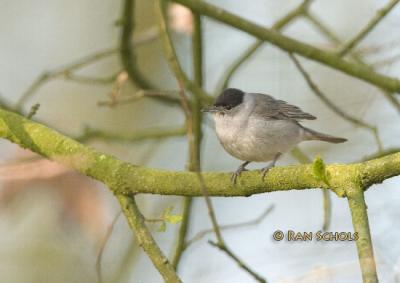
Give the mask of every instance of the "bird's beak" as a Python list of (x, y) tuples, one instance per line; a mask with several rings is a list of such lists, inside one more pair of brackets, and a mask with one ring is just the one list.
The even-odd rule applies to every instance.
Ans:
[(212, 105), (211, 106), (205, 107), (200, 110), (203, 112), (208, 112), (213, 113), (221, 111), (220, 107), (219, 107)]

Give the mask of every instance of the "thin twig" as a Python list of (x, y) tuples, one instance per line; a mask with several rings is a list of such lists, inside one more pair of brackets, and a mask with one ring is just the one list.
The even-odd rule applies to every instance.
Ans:
[(218, 248), (222, 251), (224, 252), (238, 264), (238, 266), (244, 270), (251, 275), (252, 275), (255, 280), (259, 282), (266, 283), (267, 283), (267, 281), (257, 273), (255, 272), (238, 257), (234, 254), (230, 248), (223, 244), (217, 242), (217, 243), (210, 241), (208, 242), (213, 246)]
[[(230, 65), (223, 74), (222, 78), (221, 78), (217, 88), (216, 95), (220, 94), (225, 88), (227, 88), (233, 76), (246, 61), (266, 42), (262, 40), (257, 40), (236, 59)], [(304, 0), (301, 4), (288, 13), (273, 24), (272, 29), (279, 31), (291, 23), (298, 17), (304, 15), (310, 4), (312, 0)]]
[(374, 159), (382, 157), (395, 153), (400, 152), (400, 148), (396, 147), (391, 147), (393, 148), (386, 148), (386, 149), (382, 151), (378, 151), (374, 153), (370, 154), (367, 155), (362, 157), (359, 161), (359, 162), (363, 162)]
[(140, 89), (133, 94), (128, 97), (122, 98), (116, 98), (115, 96), (111, 95), (111, 99), (110, 100), (106, 100), (98, 101), (97, 104), (99, 106), (103, 106), (114, 107), (114, 106), (127, 104), (141, 100), (141, 99), (146, 97), (153, 98), (164, 98), (174, 103), (175, 104), (179, 102), (179, 98), (177, 97), (178, 91), (172, 90), (174, 91), (160, 90), (144, 90)]
[[(238, 223), (223, 225), (219, 225), (220, 230), (223, 231), (234, 229), (258, 225), (259, 224), (269, 215), (269, 213), (273, 211), (275, 205), (271, 205), (266, 208), (261, 214), (254, 219), (247, 221)], [(195, 242), (200, 240), (205, 237), (205, 236), (214, 232), (213, 228), (209, 229), (207, 229), (200, 231), (194, 235), (191, 239), (186, 242), (185, 249)]]
[(100, 283), (104, 282), (103, 281), (102, 273), (102, 269), (101, 265), (105, 247), (114, 229), (115, 225), (123, 211), (119, 211), (115, 216), (113, 220), (108, 227), (105, 235), (100, 244), (100, 247), (97, 255), (96, 262), (96, 270), (98, 281)]
[(154, 139), (164, 139), (166, 138), (183, 136), (187, 133), (185, 127), (167, 128), (158, 128), (141, 130), (137, 132), (133, 133), (129, 135), (124, 133), (123, 134), (113, 133), (107, 132), (102, 130), (94, 129), (90, 127), (85, 127), (83, 133), (75, 138), (78, 141), (83, 142), (87, 142), (96, 139), (100, 139), (105, 141), (122, 142), (128, 143), (133, 142), (137, 142), (145, 140)]
[(394, 55), (384, 59), (382, 59), (378, 61), (371, 63), (371, 66), (374, 68), (380, 68), (389, 65), (393, 64), (400, 60), (400, 54), (396, 54)]
[[(188, 78), (178, 60), (173, 59), (177, 58), (176, 53), (171, 40), (169, 33), (168, 27), (162, 11), (159, 10), (165, 8), (159, 7), (156, 10), (157, 14), (156, 15), (159, 20), (160, 36), (164, 50), (167, 59), (170, 64), (170, 67), (176, 76), (178, 81), (183, 84), (184, 89), (188, 90), (196, 96), (201, 99), (202, 103), (209, 103), (213, 101), (213, 98), (206, 93), (203, 89), (193, 82)], [(163, 3), (158, 3), (159, 6), (163, 6)]]
[(296, 53), (311, 60), (319, 62), (337, 70), (370, 83), (374, 85), (388, 90), (392, 92), (400, 92), (400, 80), (396, 78), (387, 76), (376, 72), (370, 68), (356, 62), (352, 62), (340, 57), (335, 53), (315, 47), (309, 44), (295, 39), (279, 33), (274, 30), (263, 27), (239, 16), (225, 10), (220, 7), (210, 4), (204, 1), (188, 0), (173, 0), (176, 2), (213, 19), (245, 32), (258, 38), (269, 42), (281, 49), (290, 52)]
[(361, 55), (367, 55), (374, 54), (386, 51), (389, 51), (396, 47), (400, 44), (400, 38), (396, 38), (394, 39), (393, 39), (388, 42), (379, 42), (378, 44), (362, 47), (360, 47), (356, 48), (356, 52)]
[[(322, 21), (309, 11), (308, 11), (306, 15), (305, 15), (308, 20), (324, 35), (331, 41), (337, 45), (341, 45), (341, 41), (337, 35), (325, 25)], [(380, 88), (381, 92), (391, 105), (400, 113), (400, 103), (392, 93), (383, 88)], [(362, 58), (357, 52), (351, 51), (350, 54), (353, 60), (354, 60), (359, 63), (368, 67), (369, 67), (362, 59)]]
[(35, 114), (36, 116), (36, 114), (40, 107), (40, 105), (41, 104), (37, 103), (35, 104), (31, 107), (30, 111), (27, 116), (28, 119), (31, 119)]
[(371, 32), (374, 28), (400, 1), (400, 0), (391, 0), (386, 6), (379, 10), (376, 14), (360, 32), (350, 40), (344, 44), (343, 45), (337, 52), (341, 57), (344, 56), (349, 52), (360, 42)]
[(135, 24), (135, 20), (134, 16), (135, 12), (135, 0), (124, 0), (122, 18), (122, 26), (120, 38), (120, 50), (119, 50), (122, 63), (124, 68), (127, 72), (133, 84), (142, 89), (155, 89), (152, 83), (145, 78), (139, 69), (136, 58), (135, 49), (137, 47), (131, 44), (132, 33), (134, 32)]
[(95, 77), (80, 75), (68, 72), (67, 71), (64, 75), (64, 79), (83, 84), (94, 84), (107, 85), (113, 83), (121, 71), (116, 72), (118, 73), (112, 75), (108, 77)]
[(190, 219), (191, 213), (191, 209), (193, 201), (192, 197), (183, 197), (183, 198), (182, 220), (179, 229), (178, 236), (172, 260), (172, 264), (175, 269), (178, 270), (179, 265), (181, 258), (186, 246), (187, 246), (187, 242), (186, 239), (189, 226)]
[(213, 208), (212, 202), (208, 192), (208, 190), (204, 181), (202, 174), (199, 172), (197, 172), (197, 177), (199, 181), (201, 190), (204, 197), (212, 225), (215, 235), (219, 244), (224, 243), (220, 229), (216, 217), (215, 212)]
[[(203, 92), (200, 85), (192, 83), (184, 72), (179, 62), (170, 36), (165, 14), (165, 6), (160, 1), (156, 8), (160, 29), (160, 36), (162, 40), (164, 50), (168, 63), (176, 78), (179, 88), (179, 93), (180, 101), (186, 120), (186, 133), (188, 141), (189, 151), (189, 171), (200, 171), (200, 154), (201, 132), (201, 116), (199, 116)], [(191, 197), (185, 197), (183, 201), (182, 223), (179, 229), (178, 237), (172, 261), (173, 266), (177, 271), (184, 248), (190, 217), (191, 205), (192, 201)], [(196, 58), (195, 66), (196, 79), (201, 81), (202, 71), (202, 66), (201, 51), (195, 50), (193, 56), (198, 56), (201, 58)], [(185, 93), (185, 86), (194, 91), (194, 100), (190, 102)], [(201, 43), (201, 39), (197, 38), (196, 45)], [(201, 32), (197, 26), (197, 33)], [(199, 34), (195, 37), (202, 37)], [(200, 47), (197, 45), (195, 49)]]
[[(19, 99), (14, 107), (20, 111), (22, 107), (43, 85), (49, 81), (60, 77), (83, 83), (106, 83), (108, 78), (86, 78), (75, 74), (74, 72), (108, 57), (118, 54), (119, 48), (105, 48), (83, 57), (65, 65), (44, 72), (37, 77)], [(157, 38), (157, 35), (155, 27), (151, 27), (133, 39), (135, 46), (139, 46), (147, 43)]]
[(225, 252), (228, 256), (238, 264), (238, 266), (250, 274), (253, 278), (259, 282), (263, 283), (267, 283), (267, 280), (254, 271), (247, 265), (237, 256), (233, 252), (226, 244), (222, 236), (221, 230), (216, 218), (215, 212), (213, 208), (212, 202), (207, 189), (205, 182), (201, 173), (197, 172), (198, 179), (199, 181), (203, 196), (204, 196), (208, 210), (209, 215), (212, 223), (214, 233), (217, 239), (216, 243), (209, 241), (209, 243), (217, 247), (221, 250)]
[[(327, 188), (322, 190), (323, 200), (323, 219), (322, 228), (325, 232), (326, 231), (328, 230), (331, 222), (331, 215), (332, 207), (330, 194)], [(291, 152), (292, 156), (296, 158), (300, 163), (304, 164), (308, 164), (312, 162), (312, 161), (297, 145)]]
[(130, 240), (124, 254), (120, 257), (119, 261), (119, 265), (117, 267), (116, 271), (113, 272), (113, 277), (107, 282), (120, 283), (127, 283), (130, 279), (127, 278), (132, 278), (132, 271), (137, 265), (137, 263), (142, 256), (141, 249), (134, 236)]
[[(193, 131), (193, 138), (188, 139), (193, 142), (189, 144), (190, 151), (189, 160), (189, 171), (200, 171), (201, 169), (200, 155), (202, 135), (202, 130), (201, 126), (202, 120), (202, 114), (200, 110), (201, 106), (201, 97), (195, 96), (192, 103), (190, 120), (187, 120), (187, 123), (191, 123), (191, 127)], [(202, 29), (201, 18), (199, 14), (195, 13), (193, 15), (193, 22), (194, 26), (192, 38), (192, 56), (194, 79), (194, 83), (200, 88), (202, 88), (203, 82), (203, 50)], [(178, 269), (181, 258), (186, 246), (186, 240), (191, 214), (191, 209), (193, 201), (191, 197), (184, 197), (183, 200), (182, 221), (179, 230), (177, 242), (174, 253), (172, 263), (175, 269)]]
[(376, 141), (379, 150), (383, 150), (382, 144), (379, 137), (377, 133), (377, 128), (345, 112), (341, 109), (331, 100), (327, 97), (313, 81), (310, 76), (301, 64), (293, 54), (289, 53), (289, 57), (293, 62), (298, 70), (300, 72), (310, 88), (319, 99), (330, 109), (339, 116), (351, 123), (357, 126), (362, 127), (369, 130), (373, 135)]

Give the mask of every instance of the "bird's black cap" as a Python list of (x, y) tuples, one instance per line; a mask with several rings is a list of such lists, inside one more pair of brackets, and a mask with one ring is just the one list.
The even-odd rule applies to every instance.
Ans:
[(216, 100), (214, 104), (214, 106), (223, 108), (230, 109), (235, 107), (243, 102), (244, 94), (244, 92), (239, 89), (233, 88), (228, 88), (221, 93)]

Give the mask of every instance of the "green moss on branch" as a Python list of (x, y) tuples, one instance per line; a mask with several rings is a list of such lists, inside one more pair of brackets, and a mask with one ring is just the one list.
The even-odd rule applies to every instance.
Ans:
[(355, 233), (358, 235), (358, 239), (356, 242), (363, 281), (365, 283), (377, 283), (378, 280), (371, 238), (368, 220), (367, 209), (362, 189), (360, 185), (356, 183), (348, 183), (348, 199), (349, 207), (351, 212), (353, 225)]
[[(202, 192), (198, 178), (194, 172), (179, 172), (140, 167), (120, 160), (110, 155), (99, 152), (59, 133), (43, 125), (29, 120), (17, 114), (4, 110), (0, 110), (0, 136), (31, 150), (45, 157), (71, 167), (78, 171), (103, 183), (112, 188), (118, 188), (118, 193), (126, 194), (131, 193), (196, 196), (202, 196)], [(248, 196), (261, 193), (277, 191), (298, 190), (326, 187), (323, 183), (316, 180), (313, 175), (311, 165), (298, 165), (292, 166), (275, 168), (270, 171), (265, 181), (262, 182), (259, 172), (245, 172), (239, 180), (237, 186), (232, 186), (230, 179), (230, 173), (208, 172), (203, 174), (210, 196)], [(347, 195), (341, 186), (357, 175), (362, 181), (363, 190), (372, 185), (381, 182), (386, 179), (400, 174), (400, 153), (394, 153), (377, 159), (357, 164), (342, 165), (336, 164), (326, 166), (331, 178), (332, 191), (341, 196)]]
[(169, 261), (158, 246), (151, 234), (145, 223), (145, 220), (138, 207), (133, 196), (117, 195), (119, 202), (131, 228), (135, 233), (136, 238), (139, 244), (149, 256), (154, 265), (160, 273), (166, 283), (180, 283), (181, 281), (177, 275), (173, 267)]

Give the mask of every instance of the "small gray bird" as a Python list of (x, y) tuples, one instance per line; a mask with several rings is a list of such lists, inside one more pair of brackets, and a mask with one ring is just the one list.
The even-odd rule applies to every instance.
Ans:
[(291, 105), (284, 101), (275, 99), (272, 96), (258, 93), (246, 93), (238, 89), (232, 88), (228, 88), (220, 94), (213, 105), (202, 109), (203, 112), (209, 112), (213, 114), (217, 136), (221, 144), (228, 153), (241, 160), (245, 161), (232, 175), (231, 181), (235, 184), (237, 177), (244, 171), (248, 171), (245, 167), (251, 162), (263, 162), (272, 161), (269, 165), (261, 169), (262, 181), (270, 168), (274, 167), (280, 155), (294, 148), (299, 142), (310, 140), (318, 140), (333, 143), (341, 143), (347, 141), (346, 139), (337, 137), (317, 132), (300, 125), (299, 120), (313, 120), (317, 117), (302, 111), (298, 106)]

